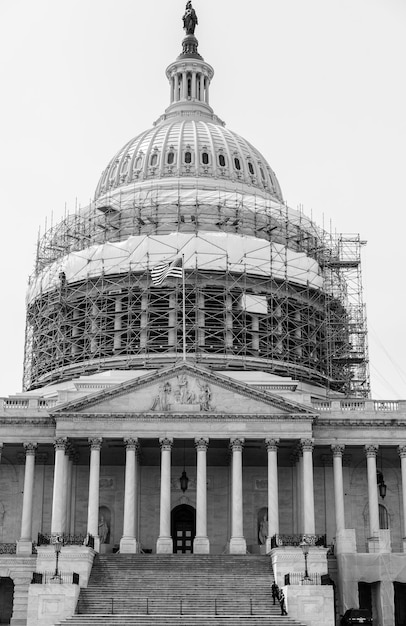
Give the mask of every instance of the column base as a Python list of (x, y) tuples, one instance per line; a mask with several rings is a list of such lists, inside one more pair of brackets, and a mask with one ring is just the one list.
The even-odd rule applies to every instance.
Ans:
[(367, 537), (368, 545), (368, 553), (391, 553), (391, 543), (390, 530), (384, 529), (380, 529), (371, 537)]
[(172, 537), (159, 537), (157, 541), (156, 548), (156, 553), (159, 554), (172, 554), (173, 552), (173, 542)]
[(208, 537), (204, 537), (203, 536), (199, 537), (195, 537), (193, 544), (193, 550), (194, 554), (209, 554), (210, 552), (210, 543)]
[(337, 532), (336, 536), (335, 549), (335, 554), (342, 554), (349, 553), (353, 554), (357, 552), (356, 543), (356, 538), (355, 529), (344, 529)]
[(33, 545), (32, 541), (20, 539), (17, 543), (16, 550), (16, 554), (19, 555), (23, 556), (32, 555), (32, 545)]
[(232, 554), (242, 554), (246, 555), (247, 551), (246, 541), (244, 537), (233, 537), (230, 539), (229, 546), (229, 553)]
[(140, 552), (140, 548), (139, 543), (135, 538), (127, 537), (123, 537), (120, 541), (120, 553), (125, 554), (135, 554)]

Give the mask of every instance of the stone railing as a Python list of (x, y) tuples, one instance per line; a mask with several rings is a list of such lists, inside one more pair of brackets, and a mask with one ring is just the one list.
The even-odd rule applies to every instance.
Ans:
[(3, 554), (16, 554), (16, 543), (0, 543), (0, 555)]
[[(94, 547), (94, 540), (93, 536), (89, 535), (85, 535), (79, 534), (75, 535), (71, 534), (62, 534), (58, 536), (62, 545), (86, 545), (90, 547)], [(40, 546), (53, 544), (53, 535), (44, 533), (38, 533), (38, 540), (37, 545)]]
[(38, 409), (42, 410), (52, 408), (56, 406), (58, 402), (57, 399), (31, 398), (17, 398), (19, 397), (12, 398), (0, 398), (0, 405), (3, 410), (38, 410)]
[(305, 573), (297, 572), (291, 572), (287, 574), (286, 573), (284, 579), (285, 585), (322, 585), (321, 574), (317, 573), (308, 574), (307, 578), (305, 577)]
[(364, 412), (387, 413), (406, 412), (406, 400), (376, 400), (353, 398), (337, 400), (328, 400), (312, 399), (312, 405), (315, 410), (321, 412), (330, 412), (334, 411), (347, 412)]
[(74, 584), (79, 585), (79, 574), (71, 572), (67, 573), (60, 572), (56, 575), (54, 570), (53, 572), (34, 572), (31, 584), (50, 584), (54, 583), (65, 584)]

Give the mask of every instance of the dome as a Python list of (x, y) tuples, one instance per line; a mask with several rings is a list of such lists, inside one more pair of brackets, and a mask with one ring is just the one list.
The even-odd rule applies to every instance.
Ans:
[(249, 142), (214, 119), (206, 119), (197, 112), (196, 117), (178, 115), (174, 118), (170, 117), (158, 122), (154, 127), (140, 134), (128, 142), (111, 160), (102, 174), (95, 193), (95, 200), (117, 189), (143, 181), (176, 178), (196, 177), (210, 179), (221, 179), (231, 181), (235, 184), (245, 184), (269, 194), (276, 200), (283, 202), (280, 186), (275, 174), (261, 153)]

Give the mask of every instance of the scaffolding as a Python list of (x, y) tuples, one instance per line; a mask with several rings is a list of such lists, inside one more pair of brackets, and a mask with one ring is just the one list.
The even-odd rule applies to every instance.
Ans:
[(182, 286), (174, 279), (168, 279), (160, 289), (152, 285), (149, 270), (156, 262), (185, 252), (186, 319), (187, 357), (214, 369), (259, 369), (317, 385), (327, 391), (355, 396), (367, 396), (369, 392), (365, 313), (362, 298), (360, 259), (361, 241), (358, 236), (332, 235), (319, 228), (301, 212), (294, 211), (279, 203), (244, 193), (197, 190), (191, 187), (181, 191), (142, 189), (93, 204), (50, 229), (39, 242), (35, 271), (30, 283), (28, 299), (24, 378), (24, 389), (32, 389), (48, 383), (106, 369), (156, 368), (182, 358)]

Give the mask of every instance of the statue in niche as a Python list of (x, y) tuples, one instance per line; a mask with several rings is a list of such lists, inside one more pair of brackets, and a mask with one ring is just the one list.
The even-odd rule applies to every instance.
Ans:
[(105, 544), (108, 543), (109, 527), (103, 515), (101, 515), (99, 519), (98, 530), (100, 541), (101, 544)]
[(260, 511), (258, 526), (258, 540), (260, 545), (265, 545), (268, 537), (268, 510), (265, 508)]
[(198, 24), (198, 21), (196, 13), (192, 6), (191, 0), (186, 3), (186, 9), (183, 18), (184, 29), (187, 35), (194, 35), (196, 25)]

